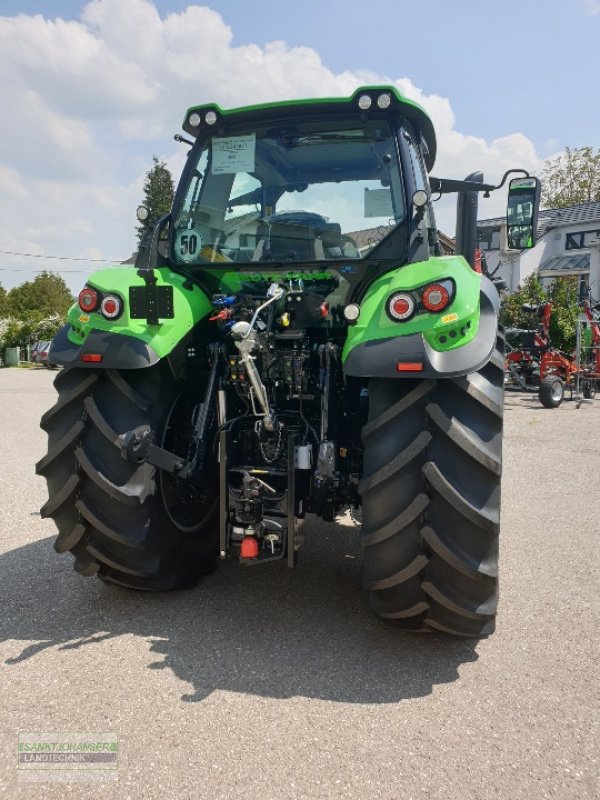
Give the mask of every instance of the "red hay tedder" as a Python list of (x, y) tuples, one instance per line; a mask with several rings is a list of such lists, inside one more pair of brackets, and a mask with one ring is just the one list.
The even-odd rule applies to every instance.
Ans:
[(549, 335), (552, 303), (548, 302), (538, 305), (525, 304), (521, 307), (533, 317), (537, 316), (538, 322), (536, 326), (526, 330), (513, 328), (506, 331), (507, 342), (505, 368), (505, 383), (510, 387), (533, 392), (537, 390), (541, 404), (548, 408), (556, 408), (561, 404), (568, 388), (571, 399), (593, 399), (600, 380), (600, 323), (597, 312), (598, 306), (592, 308), (588, 302), (581, 303), (582, 314), (578, 326), (577, 348), (573, 354), (567, 354), (552, 345)]

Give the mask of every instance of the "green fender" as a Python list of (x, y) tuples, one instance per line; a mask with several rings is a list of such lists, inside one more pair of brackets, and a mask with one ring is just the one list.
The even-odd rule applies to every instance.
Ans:
[[(491, 281), (473, 270), (462, 256), (445, 256), (405, 265), (378, 278), (369, 288), (360, 306), (360, 314), (356, 324), (350, 326), (342, 357), (344, 372), (349, 375), (364, 377), (414, 377), (417, 371), (421, 377), (451, 377), (466, 374), (480, 368), (488, 361), (495, 346), (499, 297)], [(386, 301), (396, 291), (410, 292), (440, 280), (452, 280), (456, 289), (451, 303), (440, 313), (421, 311), (405, 322), (394, 321), (386, 313)], [(415, 371), (399, 373), (398, 362), (415, 364)]]
[(134, 268), (114, 268), (102, 270), (95, 273), (88, 279), (87, 285), (98, 290), (103, 294), (116, 294), (123, 300), (124, 310), (117, 320), (106, 320), (99, 311), (88, 313), (82, 312), (77, 302), (72, 306), (68, 313), (68, 322), (71, 327), (67, 337), (72, 344), (80, 346), (85, 343), (92, 331), (102, 331), (117, 335), (124, 335), (136, 338), (152, 348), (159, 358), (165, 357), (194, 326), (201, 319), (211, 310), (211, 303), (202, 290), (195, 286), (190, 290), (182, 287), (186, 278), (165, 267), (156, 270), (157, 286), (172, 286), (174, 317), (170, 319), (161, 319), (159, 325), (148, 325), (145, 319), (134, 319), (130, 317), (129, 288), (146, 285)]
[[(76, 363), (80, 366), (94, 368), (100, 365), (105, 368), (125, 369), (151, 366), (171, 353), (174, 349), (212, 309), (211, 301), (197, 285), (184, 289), (185, 277), (163, 266), (155, 271), (158, 286), (171, 286), (173, 290), (173, 319), (160, 319), (159, 325), (149, 325), (145, 319), (132, 318), (130, 314), (129, 287), (142, 287), (146, 284), (134, 268), (120, 268), (103, 269), (91, 275), (86, 284), (104, 294), (118, 295), (123, 302), (123, 313), (116, 319), (110, 320), (103, 317), (99, 310), (89, 313), (83, 312), (77, 302), (70, 308), (67, 317), (68, 323), (57, 334), (51, 348), (52, 360), (56, 363), (66, 366)], [(92, 354), (100, 360), (87, 363), (84, 357)]]

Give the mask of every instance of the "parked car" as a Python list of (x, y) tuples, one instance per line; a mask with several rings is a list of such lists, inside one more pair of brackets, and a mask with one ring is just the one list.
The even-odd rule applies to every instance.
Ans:
[(45, 342), (37, 341), (32, 347), (30, 353), (30, 361), (33, 363), (40, 363), (40, 358), (42, 347)]
[(49, 341), (44, 341), (36, 342), (32, 348), (30, 357), (32, 362), (40, 364), (49, 368), (56, 368), (55, 364), (49, 361), (49, 352), (51, 344), (51, 340)]

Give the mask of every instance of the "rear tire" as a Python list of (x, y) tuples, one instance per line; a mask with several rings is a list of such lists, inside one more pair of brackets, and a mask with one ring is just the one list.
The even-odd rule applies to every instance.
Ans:
[(379, 617), (409, 631), (437, 630), (460, 636), (483, 637), (494, 631), (498, 592), (498, 550), (504, 378), (504, 340), (500, 333), (491, 360), (479, 371), (462, 378), (438, 380), (371, 380), (369, 387), (369, 420), (363, 429), (364, 471), (360, 487), (363, 501), (362, 543), (364, 547), (363, 583), (369, 591), (370, 607)]
[(150, 464), (132, 464), (121, 456), (118, 435), (142, 425), (150, 425), (157, 435), (157, 441), (185, 458), (188, 454), (181, 436), (174, 435), (169, 420), (181, 416), (180, 385), (176, 384), (165, 364), (138, 370), (93, 370), (69, 368), (60, 372), (54, 381), (59, 401), (42, 417), (41, 426), (48, 434), (48, 454), (37, 464), (36, 471), (47, 479), (49, 499), (41, 510), (42, 517), (51, 517), (59, 530), (54, 548), (59, 552), (71, 551), (75, 558), (74, 569), (84, 576), (98, 575), (103, 580), (132, 588), (156, 591), (192, 587), (201, 575), (213, 569), (218, 555), (218, 490), (214, 483), (218, 472), (214, 464), (208, 464), (205, 485), (195, 493), (181, 480), (181, 501), (186, 508), (185, 524), (179, 524), (172, 512), (179, 502), (177, 480), (169, 476), (169, 492), (165, 488), (165, 481)]
[(594, 400), (597, 390), (596, 379), (592, 378), (590, 379), (584, 379), (583, 388), (582, 392), (584, 399)]
[(565, 385), (563, 380), (559, 376), (553, 375), (544, 377), (539, 389), (539, 399), (542, 405), (547, 408), (558, 408), (564, 399), (565, 391)]

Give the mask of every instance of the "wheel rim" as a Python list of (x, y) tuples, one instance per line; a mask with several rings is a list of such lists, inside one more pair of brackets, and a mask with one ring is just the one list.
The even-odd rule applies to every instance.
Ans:
[[(218, 474), (217, 463), (212, 451), (212, 442), (210, 438), (204, 468), (198, 475), (194, 483), (177, 477), (161, 470), (159, 478), (164, 509), (172, 524), (182, 531), (188, 533), (197, 533), (203, 528), (215, 509), (218, 502), (218, 483), (215, 479)], [(161, 446), (165, 449), (187, 460), (192, 456), (192, 415), (196, 402), (187, 391), (183, 391), (174, 401), (168, 413)]]
[(551, 396), (553, 401), (558, 402), (562, 399), (563, 393), (563, 387), (560, 381), (556, 381), (552, 384), (551, 391)]

